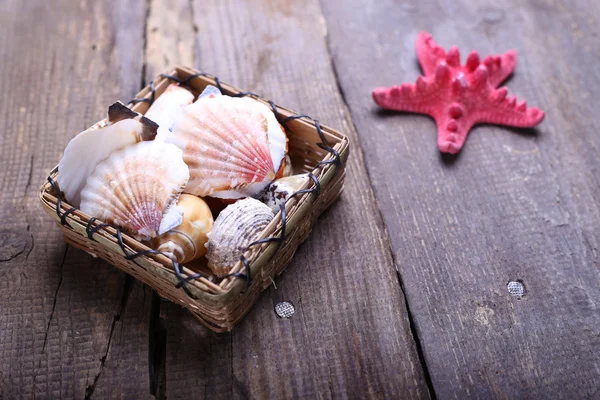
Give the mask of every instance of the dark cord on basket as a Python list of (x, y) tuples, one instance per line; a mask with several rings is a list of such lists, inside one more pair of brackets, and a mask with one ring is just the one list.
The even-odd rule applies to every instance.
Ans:
[(136, 104), (142, 102), (147, 102), (151, 105), (152, 105), (155, 99), (155, 86), (154, 81), (150, 81), (151, 91), (151, 97), (149, 98), (135, 98), (131, 100), (128, 104)]
[(102, 223), (94, 227), (92, 227), (93, 222), (97, 220), (97, 218), (96, 217), (92, 217), (86, 226), (86, 231), (88, 238), (88, 239), (92, 240), (94, 235), (99, 229), (110, 226), (110, 224)]
[(117, 240), (120, 247), (124, 254), (126, 259), (141, 267), (135, 260), (136, 258), (150, 254), (159, 254), (164, 256), (171, 260), (173, 265), (176, 276), (177, 276), (178, 282), (176, 285), (177, 288), (182, 288), (188, 296), (193, 297), (192, 293), (191, 293), (187, 287), (187, 282), (193, 279), (201, 278), (202, 277), (206, 278), (208, 277), (200, 273), (196, 273), (187, 277), (183, 277), (181, 272), (180, 265), (177, 261), (171, 258), (165, 254), (157, 250), (149, 249), (145, 250), (135, 253), (128, 253), (128, 252), (123, 241), (121, 230), (117, 228), (117, 232), (114, 236)]
[[(299, 114), (283, 117), (273, 101), (267, 100), (278, 121), (287, 129), (287, 123), (292, 120), (303, 119), (309, 120), (315, 127), (322, 142), (316, 145), (331, 154), (333, 159), (318, 162), (308, 176), (314, 182), (314, 187), (295, 191), (288, 200), (298, 195), (310, 193), (318, 197), (321, 191), (321, 184), (313, 172), (326, 165), (334, 164), (340, 166), (343, 164), (340, 155), (336, 150), (329, 146), (323, 133), (319, 122), (304, 114)], [(187, 286), (188, 282), (201, 278), (209, 278), (205, 274), (197, 273), (184, 277), (179, 263), (159, 251), (150, 249), (134, 253), (129, 253), (123, 241), (121, 230), (117, 228), (114, 235), (126, 259), (140, 266), (134, 259), (151, 254), (159, 254), (171, 259), (178, 282), (175, 288), (182, 288), (188, 296), (193, 297)], [(246, 280), (246, 288), (248, 288), (252, 280), (249, 260), (245, 257), (244, 253), (254, 246), (270, 243), (278, 243), (274, 253), (278, 253), (286, 238), (286, 226), (287, 222), (285, 204), (280, 204), (281, 222), (281, 233), (279, 237), (264, 238), (250, 243), (242, 253), (240, 260), (244, 266), (244, 273), (240, 272), (231, 273), (225, 277), (240, 278)], [(160, 76), (174, 81), (181, 85), (188, 85), (192, 79), (202, 76), (207, 77), (214, 80), (215, 84), (220, 91), (224, 92), (219, 78), (207, 73), (200, 72), (183, 79), (172, 75), (162, 74)], [(59, 186), (52, 178), (48, 177), (50, 184), (58, 192), (56, 210), (62, 225), (69, 225), (66, 218), (71, 213), (77, 209), (73, 207), (62, 213), (60, 212), (61, 206), (61, 194)], [(102, 229), (111, 225), (103, 223), (93, 227), (93, 223), (98, 219), (92, 216), (86, 227), (86, 232), (90, 240), (94, 240), (92, 236)], [(150, 84), (151, 98), (135, 98), (128, 103), (133, 104), (147, 101), (151, 106), (155, 99), (155, 85), (153, 80)], [(232, 97), (259, 96), (251, 92), (240, 92), (232, 95)]]
[(224, 92), (221, 84), (219, 78), (210, 74), (202, 72), (198, 72), (200, 73), (193, 74), (184, 79), (181, 79), (178, 77), (166, 74), (159, 75), (164, 78), (172, 80), (182, 85), (188, 85), (191, 80), (201, 76), (207, 77), (214, 80), (217, 87), (219, 91)]
[(61, 213), (62, 197), (61, 191), (59, 186), (57, 182), (55, 181), (49, 176), (48, 181), (57, 193), (56, 213), (60, 219), (60, 223), (64, 226), (66, 225), (72, 227), (68, 223), (66, 219), (68, 215), (76, 210), (76, 208), (72, 207), (67, 210), (63, 213)]
[(253, 242), (248, 245), (242, 253), (240, 257), (240, 261), (244, 264), (246, 274), (245, 275), (238, 272), (234, 273), (228, 275), (228, 277), (235, 277), (242, 278), (246, 279), (246, 287), (247, 289), (251, 282), (251, 277), (250, 266), (249, 262), (245, 256), (244, 253), (254, 246), (267, 243), (276, 242), (277, 244), (274, 254), (278, 252), (281, 246), (285, 240), (286, 228), (286, 223), (287, 223), (285, 206), (284, 202), (278, 206), (280, 206), (281, 218), (282, 222), (281, 235), (278, 237), (274, 237), (264, 238)]

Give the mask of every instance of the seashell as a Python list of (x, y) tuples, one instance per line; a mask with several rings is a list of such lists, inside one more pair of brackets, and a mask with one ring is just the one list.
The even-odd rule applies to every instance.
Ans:
[(259, 201), (252, 198), (246, 198), (226, 207), (215, 220), (212, 231), (208, 234), (207, 251), (208, 266), (214, 274), (220, 277), (226, 276), (237, 263), (247, 246), (258, 238), (264, 229), (274, 217), (272, 210)]
[(293, 175), (293, 171), (291, 159), (289, 155), (287, 153), (282, 161), (282, 164), (279, 171), (277, 175), (277, 178), (287, 177)]
[(185, 191), (203, 197), (208, 196), (232, 199), (250, 196), (257, 196), (276, 176), (286, 152), (287, 140), (283, 129), (267, 106), (251, 98), (235, 98), (217, 94), (213, 91), (207, 96), (204, 92), (195, 103), (185, 107), (183, 114), (175, 123), (172, 134), (167, 141), (175, 144), (184, 151), (184, 160), (190, 168), (190, 180)]
[(108, 223), (122, 227), (132, 234), (139, 240), (147, 240), (168, 231), (182, 222), (182, 210), (175, 205), (189, 178), (189, 171), (182, 158), (182, 152), (176, 146), (154, 141), (147, 141), (128, 146), (111, 154), (109, 158), (99, 164), (88, 179), (85, 187), (81, 193), (81, 210), (89, 215)]
[(263, 195), (262, 200), (275, 214), (280, 211), (280, 204), (285, 204), (287, 200), (291, 197), (291, 195), (301, 189), (306, 182), (310, 179), (308, 174), (301, 174), (281, 178), (276, 180), (271, 183)]
[(117, 102), (110, 106), (108, 112), (107, 125), (101, 127), (95, 126), (75, 136), (67, 145), (58, 167), (59, 173), (57, 181), (67, 201), (77, 207), (80, 202), (80, 194), (86, 183), (88, 177), (100, 162), (108, 158), (111, 153), (124, 147), (142, 141), (153, 140), (157, 133), (158, 126), (153, 122), (128, 108), (124, 104)]
[(210, 209), (205, 201), (200, 198), (193, 195), (186, 194), (182, 194), (178, 200), (177, 205), (183, 212), (183, 219), (181, 224), (158, 237), (153, 242), (153, 247), (180, 263), (188, 262), (202, 257), (207, 251), (205, 245), (207, 241), (207, 234), (211, 231), (213, 224), (213, 217)]
[(159, 125), (157, 140), (164, 140), (170, 135), (174, 123), (182, 113), (184, 107), (192, 103), (194, 99), (194, 95), (188, 90), (175, 84), (170, 84), (167, 88), (152, 104), (145, 114), (145, 116)]

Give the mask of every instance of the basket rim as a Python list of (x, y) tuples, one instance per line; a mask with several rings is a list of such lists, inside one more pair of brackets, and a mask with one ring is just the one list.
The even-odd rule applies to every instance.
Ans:
[[(188, 299), (195, 301), (200, 297), (220, 302), (239, 294), (247, 285), (242, 279), (228, 279), (227, 284), (222, 285), (226, 278), (218, 285), (205, 278), (189, 280), (187, 284), (194, 296)], [(159, 76), (136, 95), (136, 99), (151, 99), (152, 87), (162, 89), (155, 98), (160, 96), (171, 80), (163, 75), (169, 75), (186, 78), (202, 72), (188, 67), (178, 66)], [(340, 132), (326, 125), (319, 123), (321, 131), (332, 142), (331, 146), (339, 155), (343, 162), (341, 168), (345, 168), (345, 162), (349, 153), (349, 138)], [(244, 252), (252, 272), (252, 277), (256, 276), (258, 260), (264, 259), (261, 265), (272, 257), (276, 243), (265, 243)], [(315, 197), (310, 193), (303, 194), (287, 201), (285, 207), (288, 218), (298, 217), (302, 209), (309, 210)], [(56, 212), (58, 199), (54, 196), (52, 184), (47, 180), (40, 189), (40, 200), (45, 212), (58, 221)], [(308, 125), (312, 129), (316, 129), (311, 119), (254, 94), (245, 94), (269, 106), (273, 104), (282, 116), (302, 116), (289, 121), (289, 123)], [(162, 268), (176, 278), (172, 261), (163, 255), (142, 255), (137, 259), (146, 264), (154, 264), (154, 268)], [(190, 80), (200, 79), (208, 84), (219, 85), (229, 95), (245, 93), (240, 89), (208, 74)], [(281, 214), (279, 211), (272, 221), (262, 232), (259, 239), (279, 235), (281, 231)], [(70, 229), (74, 230), (70, 224), (89, 224), (91, 217), (77, 209), (64, 218)], [(122, 232), (123, 241), (128, 250), (134, 252), (150, 250), (148, 246), (124, 232)], [(315, 174), (321, 184), (326, 185), (338, 166), (334, 164), (326, 164)], [(113, 239), (117, 229), (111, 226), (99, 228), (95, 233), (109, 240)], [(143, 101), (127, 105), (134, 111), (144, 114), (149, 107), (148, 102)], [(72, 207), (67, 201), (61, 200), (61, 212), (65, 212)], [(232, 267), (231, 272), (243, 270), (243, 263), (240, 261)], [(49, 176), (54, 180), (58, 175), (58, 165), (50, 171)], [(105, 118), (87, 129), (97, 128), (107, 123)], [(195, 272), (181, 265), (184, 272), (189, 276)], [(328, 161), (334, 158), (329, 152), (321, 160)], [(287, 135), (295, 133), (285, 126)], [(305, 185), (304, 189), (315, 184), (309, 181)], [(98, 225), (103, 223), (99, 220), (94, 220)]]

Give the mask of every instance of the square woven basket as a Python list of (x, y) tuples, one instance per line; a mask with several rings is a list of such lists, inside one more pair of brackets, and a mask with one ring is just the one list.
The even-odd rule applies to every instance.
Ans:
[[(308, 236), (319, 215), (335, 201), (342, 191), (349, 148), (347, 137), (305, 115), (296, 113), (249, 92), (243, 92), (232, 86), (219, 81), (217, 77), (185, 67), (178, 67), (167, 74), (163, 74), (141, 91), (129, 104), (134, 111), (144, 114), (154, 99), (161, 95), (170, 83), (176, 82), (189, 88), (197, 96), (208, 85), (215, 85), (225, 94), (232, 96), (250, 96), (270, 107), (286, 131), (289, 141), (289, 153), (295, 173), (310, 173), (310, 179), (298, 193), (287, 201), (284, 212), (279, 212), (262, 233), (259, 240), (248, 247), (226, 278), (217, 279), (201, 261), (180, 265), (119, 230), (89, 216), (68, 204), (61, 196), (56, 181), (59, 172), (57, 166), (51, 171), (47, 182), (41, 187), (40, 198), (43, 208), (57, 223), (63, 233), (65, 242), (103, 259), (153, 288), (159, 295), (183, 306), (210, 329), (219, 332), (231, 330), (249, 310), (263, 290), (270, 285), (274, 276), (280, 274), (291, 260), (297, 248)], [(97, 129), (107, 123), (104, 119), (90, 129)]]

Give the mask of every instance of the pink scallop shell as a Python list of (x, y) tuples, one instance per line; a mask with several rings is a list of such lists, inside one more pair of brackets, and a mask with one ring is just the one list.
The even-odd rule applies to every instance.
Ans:
[(172, 136), (168, 139), (183, 150), (183, 157), (190, 170), (190, 180), (185, 191), (200, 196), (209, 196), (227, 198), (236, 198), (258, 195), (275, 177), (285, 153), (286, 136), (274, 115), (265, 105), (251, 98), (233, 98), (228, 96), (203, 97), (193, 104), (186, 107), (182, 116), (175, 124)]
[(113, 153), (110, 157), (98, 165), (93, 173), (88, 179), (86, 185), (81, 194), (81, 210), (86, 213), (110, 224), (116, 225), (130, 232), (138, 239), (147, 240), (167, 231), (181, 222), (182, 213), (175, 204), (189, 178), (188, 168), (183, 161), (181, 150), (174, 145), (152, 141), (148, 141), (128, 146), (121, 150)]

